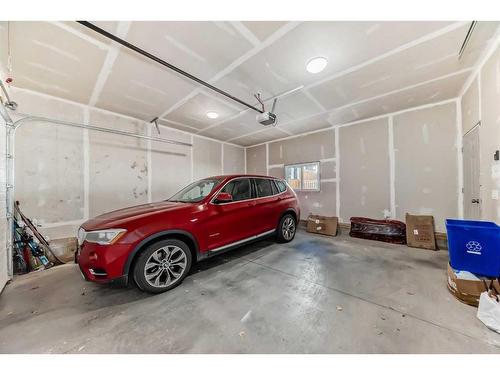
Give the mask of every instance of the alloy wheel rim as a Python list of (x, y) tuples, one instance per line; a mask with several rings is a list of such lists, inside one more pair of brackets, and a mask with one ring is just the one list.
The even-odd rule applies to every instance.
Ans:
[(166, 287), (171, 285), (181, 278), (185, 271), (187, 266), (187, 258), (185, 253), (179, 246), (164, 246), (153, 252), (146, 262), (144, 269), (144, 276), (149, 285), (156, 287)]
[(290, 240), (293, 238), (295, 231), (295, 222), (292, 217), (287, 217), (284, 221), (282, 226), (282, 230), (283, 236), (286, 240)]

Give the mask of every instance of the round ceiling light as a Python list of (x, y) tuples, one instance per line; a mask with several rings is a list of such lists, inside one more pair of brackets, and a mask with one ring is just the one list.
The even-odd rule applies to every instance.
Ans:
[(308, 61), (306, 67), (307, 71), (314, 74), (318, 73), (324, 70), (328, 62), (327, 58), (321, 57), (316, 57)]
[(206, 115), (207, 117), (211, 119), (215, 119), (219, 117), (218, 113), (210, 111), (211, 112), (207, 112)]

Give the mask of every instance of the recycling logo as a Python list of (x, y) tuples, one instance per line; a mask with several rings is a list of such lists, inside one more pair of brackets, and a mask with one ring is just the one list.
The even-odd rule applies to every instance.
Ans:
[(476, 241), (470, 241), (466, 243), (467, 253), (481, 255), (481, 253), (482, 247), (480, 243)]

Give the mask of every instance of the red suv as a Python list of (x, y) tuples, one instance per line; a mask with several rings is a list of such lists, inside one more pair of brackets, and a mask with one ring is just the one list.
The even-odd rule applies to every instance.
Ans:
[(114, 282), (127, 284), (130, 275), (141, 290), (156, 293), (163, 292), (179, 285), (187, 274), (193, 262), (204, 259), (257, 239), (273, 234), (282, 242), (289, 242), (294, 238), (297, 222), (300, 217), (299, 207), (296, 194), (283, 180), (265, 176), (249, 175), (231, 175), (206, 178), (191, 184), (167, 200), (123, 209), (101, 215), (84, 223), (78, 231), (79, 247), (77, 261), (86, 280), (98, 282)]

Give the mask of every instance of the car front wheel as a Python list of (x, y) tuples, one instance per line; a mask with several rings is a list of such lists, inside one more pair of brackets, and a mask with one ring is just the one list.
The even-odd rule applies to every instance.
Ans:
[(184, 242), (174, 239), (168, 239), (160, 241), (149, 246), (138, 258), (133, 270), (133, 278), (138, 287), (142, 290), (153, 293), (161, 293), (178, 286), (187, 275), (191, 266), (192, 260), (192, 256), (189, 248)]
[(292, 241), (295, 235), (296, 231), (296, 221), (292, 214), (285, 214), (281, 219), (277, 231), (277, 237), (278, 241), (283, 243)]

